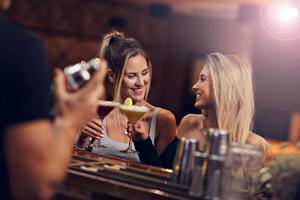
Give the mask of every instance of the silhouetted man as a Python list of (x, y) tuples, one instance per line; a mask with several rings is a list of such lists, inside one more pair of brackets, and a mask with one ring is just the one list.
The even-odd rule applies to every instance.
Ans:
[[(55, 186), (63, 180), (68, 164), (74, 142), (79, 129), (83, 124), (87, 122), (95, 111), (97, 101), (103, 94), (104, 90), (103, 85), (103, 81), (106, 71), (106, 64), (103, 62), (101, 67), (92, 80), (79, 91), (75, 93), (69, 93), (66, 89), (64, 76), (61, 70), (55, 70), (55, 97), (58, 114), (52, 122), (49, 117), (49, 113), (51, 105), (51, 95), (50, 90), (51, 72), (41, 44), (30, 32), (19, 27), (0, 16), (0, 113), (1, 117), (0, 124), (0, 199), (49, 199), (53, 195)], [(7, 9), (10, 4), (10, 0), (0, 0), (0, 8)]]

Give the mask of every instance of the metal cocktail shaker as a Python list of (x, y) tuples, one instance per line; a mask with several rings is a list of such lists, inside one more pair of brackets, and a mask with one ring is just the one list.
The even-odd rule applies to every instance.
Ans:
[(208, 160), (207, 171), (205, 179), (206, 190), (205, 199), (210, 200), (217, 200), (221, 198), (221, 188), (223, 169), (225, 158), (229, 145), (229, 132), (225, 130), (217, 129), (208, 129), (207, 134), (208, 139), (209, 143), (209, 155)]
[(197, 139), (191, 138), (187, 138), (183, 137), (178, 140), (180, 140), (177, 147), (176, 156), (173, 165), (173, 173), (172, 180), (177, 183), (187, 186), (190, 186), (191, 184), (194, 168), (194, 154), (199, 148), (199, 143)]
[(75, 65), (68, 66), (64, 68), (64, 73), (68, 82), (69, 86), (70, 86), (71, 90), (77, 90), (81, 87), (88, 81), (92, 78), (92, 76), (100, 67), (100, 59), (98, 58), (94, 58), (88, 61), (89, 62), (81, 61), (80, 63), (76, 63)]
[(204, 168), (206, 160), (208, 155), (207, 152), (203, 152), (197, 151), (194, 154), (194, 163), (192, 164), (194, 167), (194, 169), (192, 173), (192, 178), (191, 185), (189, 191), (189, 195), (193, 197), (194, 198), (198, 198), (203, 197), (204, 193), (205, 195), (204, 184), (204, 178), (205, 168)]

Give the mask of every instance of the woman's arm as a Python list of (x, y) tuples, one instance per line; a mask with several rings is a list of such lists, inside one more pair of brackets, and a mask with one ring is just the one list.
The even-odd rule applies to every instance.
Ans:
[(166, 168), (171, 168), (172, 166), (177, 146), (178, 140), (177, 136), (170, 142), (161, 154), (158, 154), (156, 149), (152, 143), (152, 142), (148, 134), (146, 127), (145, 122), (141, 121), (139, 121), (134, 125), (133, 129), (133, 133), (132, 137), (135, 145), (136, 150), (139, 152), (139, 157), (142, 163)]
[(171, 141), (175, 138), (176, 134), (176, 120), (174, 115), (170, 111), (163, 109), (158, 113), (157, 120), (156, 136), (158, 136), (155, 139), (155, 147), (158, 154), (161, 154), (167, 146), (167, 145), (171, 143)]
[(177, 147), (179, 139), (176, 136), (167, 146), (161, 154), (159, 156), (149, 137), (145, 140), (138, 141), (134, 142), (136, 150), (140, 153), (138, 154), (140, 159), (143, 164), (147, 164), (165, 168), (172, 168), (173, 166), (173, 160), (174, 160)]

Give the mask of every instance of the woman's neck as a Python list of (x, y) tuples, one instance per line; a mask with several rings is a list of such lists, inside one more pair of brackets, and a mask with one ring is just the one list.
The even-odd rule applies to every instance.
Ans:
[(141, 100), (143, 101), (139, 101), (134, 103), (135, 105), (144, 106), (145, 104), (145, 100)]
[(212, 110), (205, 110), (204, 115), (206, 118), (206, 128), (218, 128), (218, 124), (217, 119), (216, 112)]

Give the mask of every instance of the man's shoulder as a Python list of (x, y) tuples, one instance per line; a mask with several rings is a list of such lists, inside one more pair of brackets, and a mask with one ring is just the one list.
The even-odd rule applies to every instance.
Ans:
[[(7, 70), (11, 72), (11, 68), (14, 67), (14, 68), (22, 71), (26, 70), (29, 72), (33, 72), (40, 73), (39, 69), (46, 69), (42, 66), (47, 66), (49, 68), (47, 59), (44, 50), (42, 43), (32, 32), (14, 23), (1, 18), (0, 21), (0, 28), (1, 26), (0, 33), (0, 63), (3, 70)], [(32, 70), (27, 70), (30, 68)]]
[(2, 18), (0, 18), (0, 27), (1, 27), (0, 31), (0, 35), (1, 35), (0, 39), (2, 42), (6, 42), (12, 44), (19, 44), (17, 45), (27, 44), (40, 43), (39, 39), (30, 31), (12, 22)]

